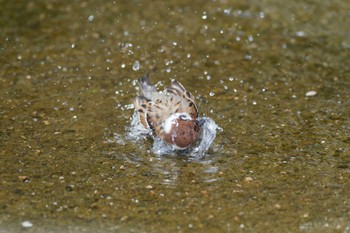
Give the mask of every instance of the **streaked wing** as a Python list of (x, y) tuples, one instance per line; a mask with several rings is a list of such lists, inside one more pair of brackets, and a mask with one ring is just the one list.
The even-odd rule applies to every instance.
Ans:
[(150, 103), (150, 100), (142, 96), (137, 96), (134, 100), (134, 105), (135, 109), (138, 113), (140, 123), (146, 128), (150, 128), (150, 126), (147, 120), (147, 114)]
[[(195, 103), (193, 95), (189, 92), (178, 82), (174, 80), (174, 81), (171, 82), (171, 86), (166, 88), (165, 90), (170, 94), (168, 95), (173, 95), (177, 97), (178, 98), (173, 98), (172, 103), (178, 105), (178, 108), (177, 106), (179, 112), (185, 112), (190, 114), (193, 119), (196, 119), (198, 116), (198, 110)], [(177, 103), (180, 99), (181, 103)], [(175, 100), (176, 102), (173, 101)]]

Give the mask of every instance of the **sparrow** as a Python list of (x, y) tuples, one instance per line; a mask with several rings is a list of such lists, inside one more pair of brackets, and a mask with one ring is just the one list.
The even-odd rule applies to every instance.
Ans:
[(164, 91), (158, 92), (155, 86), (151, 84), (148, 74), (138, 80), (141, 90), (141, 95), (138, 95), (134, 100), (135, 111), (141, 125), (146, 129), (150, 129), (153, 135), (161, 139), (166, 143), (172, 145), (174, 149), (182, 150), (187, 148), (195, 141), (199, 138), (200, 132), (200, 125), (197, 119), (198, 117), (198, 110), (195, 103), (193, 95), (189, 92), (178, 82), (174, 80), (172, 81), (170, 86), (166, 87)]

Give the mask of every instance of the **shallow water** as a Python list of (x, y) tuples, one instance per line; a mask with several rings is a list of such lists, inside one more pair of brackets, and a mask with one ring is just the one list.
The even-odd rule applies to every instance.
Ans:
[[(350, 66), (349, 3), (343, 0), (329, 2), (315, 1), (291, 1), (287, 3), (274, 0), (252, 1), (159, 1), (140, 1), (95, 3), (88, 1), (17, 2), (0, 0), (0, 98), (0, 147), (0, 232), (97, 232), (270, 232), (350, 232)], [(166, 85), (172, 77), (179, 81), (196, 96), (200, 114), (212, 118), (222, 129), (205, 158), (190, 162), (186, 157), (158, 156), (151, 153), (152, 140), (127, 141), (125, 134), (133, 112), (129, 105), (137, 93), (135, 80), (147, 72), (151, 74), (152, 80)]]

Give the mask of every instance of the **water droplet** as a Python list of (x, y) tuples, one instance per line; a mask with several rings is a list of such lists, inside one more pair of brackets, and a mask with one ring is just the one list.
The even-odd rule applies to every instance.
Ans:
[(225, 15), (229, 15), (231, 13), (231, 9), (224, 9), (224, 13)]
[(209, 94), (210, 96), (214, 96), (216, 94), (214, 92), (210, 92)]
[(259, 15), (259, 16), (262, 20), (265, 16), (264, 12), (260, 12)]
[(133, 104), (130, 104), (123, 106), (127, 109), (133, 109), (134, 107), (134, 105)]
[(245, 59), (248, 60), (252, 60), (252, 56), (248, 54), (246, 56), (245, 54)]
[(125, 68), (126, 66), (123, 62), (121, 65), (121, 68)]
[(88, 21), (91, 22), (94, 20), (94, 16), (92, 15), (91, 14), (88, 18)]
[(296, 36), (301, 37), (307, 36), (306, 35), (306, 33), (302, 31), (298, 31), (297, 33), (296, 31)]
[(134, 46), (133, 45), (132, 43), (126, 43), (124, 47), (126, 48), (130, 48)]
[(173, 60), (169, 60), (171, 61), (167, 61), (166, 60), (165, 65), (169, 66), (167, 65), (173, 64)]
[(136, 71), (140, 69), (140, 62), (137, 60), (136, 60), (133, 65), (132, 68), (135, 72)]
[(248, 41), (251, 42), (254, 40), (253, 36), (251, 35), (248, 36)]

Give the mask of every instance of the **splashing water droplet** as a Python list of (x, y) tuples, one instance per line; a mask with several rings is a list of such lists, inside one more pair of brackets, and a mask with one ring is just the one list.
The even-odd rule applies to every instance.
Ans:
[(94, 20), (94, 16), (92, 15), (91, 14), (88, 18), (88, 21), (91, 22)]
[(301, 37), (307, 36), (305, 35), (307, 34), (303, 31), (297, 31), (296, 34), (296, 36)]
[(261, 12), (260, 11), (259, 16), (261, 19), (265, 18), (265, 13), (263, 12)]
[(130, 104), (123, 106), (127, 109), (133, 109), (134, 108), (134, 104)]
[(132, 68), (135, 72), (136, 71), (140, 69), (140, 62), (137, 60), (136, 60), (133, 65)]
[(231, 11), (231, 9), (227, 8), (229, 9), (224, 9), (224, 14), (226, 15), (230, 15)]
[(251, 42), (253, 42), (254, 39), (252, 35), (249, 35), (248, 37), (248, 41)]
[(246, 54), (244, 58), (247, 60), (252, 60), (252, 56), (248, 54)]

